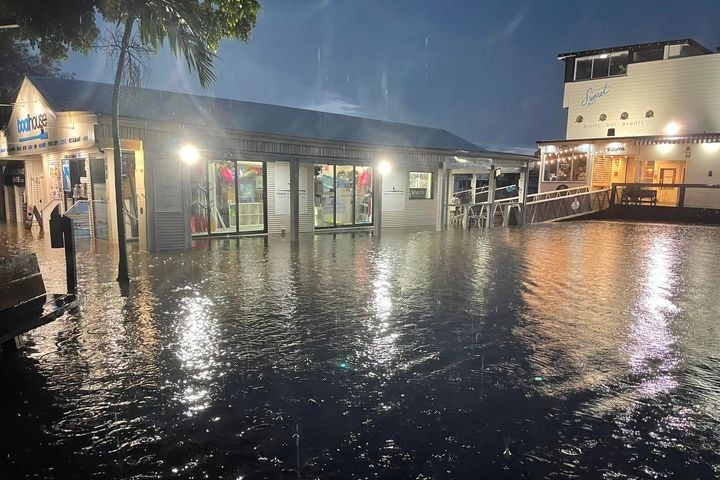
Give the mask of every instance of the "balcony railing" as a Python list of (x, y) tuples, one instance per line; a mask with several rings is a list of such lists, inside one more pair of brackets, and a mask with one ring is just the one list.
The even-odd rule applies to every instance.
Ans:
[[(716, 190), (720, 189), (720, 185), (712, 184), (678, 184), (656, 183), (613, 183), (611, 189), (610, 204), (659, 206), (674, 207), (684, 207), (685, 205), (687, 191), (700, 189), (711, 190)], [(714, 208), (720, 208), (719, 202)]]

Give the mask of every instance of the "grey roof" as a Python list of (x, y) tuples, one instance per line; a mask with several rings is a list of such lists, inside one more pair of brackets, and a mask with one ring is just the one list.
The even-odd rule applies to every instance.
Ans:
[[(281, 106), (140, 88), (134, 88), (122, 97), (121, 117), (176, 122), (193, 125), (212, 126), (249, 132), (352, 143), (445, 150), (484, 151), (481, 147), (445, 130), (433, 128)], [(30, 76), (28, 78), (55, 111), (84, 111), (112, 115), (112, 84), (66, 79)]]
[(641, 49), (663, 47), (667, 45), (688, 45), (696, 47), (697, 49), (706, 54), (713, 53), (712, 51), (698, 42), (690, 38), (679, 39), (653, 42), (640, 44), (626, 45), (611, 47), (558, 54), (558, 60), (564, 60), (571, 57), (581, 57), (607, 53), (611, 53), (620, 51), (624, 51), (632, 49)]

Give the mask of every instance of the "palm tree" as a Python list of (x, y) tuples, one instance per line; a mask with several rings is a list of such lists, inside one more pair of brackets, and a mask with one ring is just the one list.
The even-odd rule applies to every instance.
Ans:
[(122, 162), (119, 119), (120, 111), (120, 91), (124, 75), (129, 74), (129, 83), (137, 83), (140, 75), (132, 75), (133, 70), (132, 63), (128, 61), (132, 44), (133, 31), (137, 24), (139, 45), (155, 52), (167, 43), (173, 55), (186, 59), (189, 70), (197, 73), (201, 85), (204, 89), (215, 81), (213, 66), (216, 55), (214, 51), (222, 38), (235, 38), (246, 42), (254, 25), (260, 6), (257, 0), (224, 0), (220, 2), (216, 0), (107, 0), (100, 10), (105, 18), (114, 22), (123, 30), (117, 50), (117, 66), (114, 80), (112, 104), (112, 121), (114, 156), (114, 180), (119, 252), (118, 274), (117, 281), (121, 283), (129, 283), (122, 192)]

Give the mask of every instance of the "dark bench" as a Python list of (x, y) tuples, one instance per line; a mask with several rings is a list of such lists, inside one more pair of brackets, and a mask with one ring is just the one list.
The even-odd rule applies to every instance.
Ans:
[(646, 190), (630, 187), (623, 190), (621, 197), (621, 204), (633, 204), (638, 205), (646, 203), (653, 205), (657, 204), (657, 190)]
[(78, 306), (74, 240), (72, 229), (72, 219), (61, 217), (57, 208), (51, 214), (51, 243), (54, 248), (65, 248), (68, 293), (60, 294), (47, 294), (35, 253), (8, 257), (0, 257), (0, 346), (4, 352), (15, 350), (19, 345), (18, 336), (52, 321), (69, 311), (75, 310)]
[(47, 294), (35, 254), (0, 258), (0, 344), (11, 349), (13, 345), (4, 345), (8, 343), (13, 343), (13, 339), (29, 331), (54, 320), (68, 311), (77, 307), (77, 297), (74, 293), (60, 294)]

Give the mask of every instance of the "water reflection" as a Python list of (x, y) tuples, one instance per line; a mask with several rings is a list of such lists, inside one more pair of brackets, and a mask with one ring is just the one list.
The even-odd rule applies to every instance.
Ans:
[[(712, 267), (720, 234), (716, 229), (654, 225), (578, 223), (486, 231), (384, 233), (381, 239), (367, 235), (324, 235), (292, 245), (287, 239), (212, 240), (190, 252), (163, 254), (130, 253), (132, 284), (127, 298), (121, 298), (113, 277), (114, 249), (87, 244), (79, 257), (80, 285), (86, 300), (79, 316), (61, 319), (34, 332), (27, 356), (4, 362), (0, 371), (3, 384), (0, 471), (10, 478), (56, 478), (58, 471), (78, 472), (77, 478), (298, 478), (403, 478), (639, 478), (643, 477), (712, 478), (720, 474), (719, 431), (720, 307), (714, 300), (720, 273)], [(37, 251), (48, 286), (63, 289), (62, 257), (31, 234), (0, 229), (0, 248), (6, 252)]]
[(642, 293), (632, 313), (627, 349), (632, 373), (642, 379), (637, 388), (638, 393), (644, 397), (654, 397), (661, 393), (666, 393), (677, 386), (673, 372), (679, 361), (673, 350), (675, 339), (670, 327), (678, 311), (671, 299), (676, 286), (675, 275), (672, 268), (679, 250), (665, 235), (655, 237), (648, 251)]

